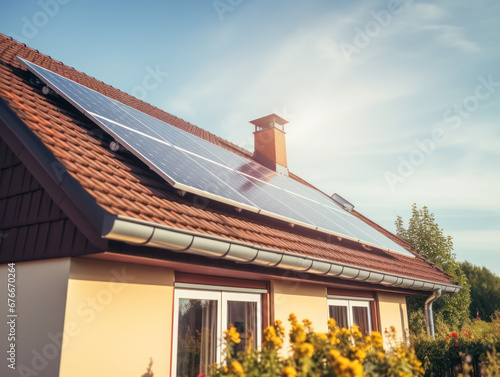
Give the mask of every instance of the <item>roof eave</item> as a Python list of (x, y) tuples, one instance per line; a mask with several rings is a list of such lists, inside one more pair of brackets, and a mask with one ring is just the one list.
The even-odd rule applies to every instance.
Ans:
[(108, 241), (101, 236), (114, 220), (114, 216), (103, 209), (95, 200), (65, 168), (41, 140), (19, 117), (13, 109), (0, 96), (0, 135), (6, 142), (15, 154), (42, 186), (57, 205), (95, 246), (103, 251), (107, 249)]
[(434, 291), (440, 288), (443, 293), (456, 293), (462, 288), (456, 285), (419, 279), (356, 266), (314, 257), (287, 252), (280, 250), (263, 247), (244, 242), (172, 227), (130, 217), (118, 215), (107, 233), (103, 234), (104, 238), (136, 245), (159, 248), (180, 253), (194, 254), (210, 258), (223, 259), (240, 263), (277, 268), (335, 278), (358, 281), (377, 285), (422, 291)]

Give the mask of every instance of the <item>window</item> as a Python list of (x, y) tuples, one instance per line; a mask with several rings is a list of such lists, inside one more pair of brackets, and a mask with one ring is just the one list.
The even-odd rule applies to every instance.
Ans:
[(369, 335), (372, 328), (370, 310), (370, 301), (368, 301), (357, 299), (328, 299), (329, 317), (335, 319), (338, 326), (348, 328), (354, 324), (356, 324), (364, 335)]
[(248, 293), (182, 289), (175, 289), (173, 348), (173, 376), (184, 377), (196, 376), (201, 373), (208, 374), (210, 364), (221, 362), (221, 353), (223, 346), (223, 332), (231, 323), (240, 333), (241, 341), (237, 346), (236, 351), (242, 350), (252, 340), (256, 348), (260, 345), (261, 313), (261, 295), (257, 293)]

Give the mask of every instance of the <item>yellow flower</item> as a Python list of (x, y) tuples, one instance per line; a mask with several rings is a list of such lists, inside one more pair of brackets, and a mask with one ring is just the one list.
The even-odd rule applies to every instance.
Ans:
[(339, 356), (336, 360), (334, 367), (337, 376), (342, 377), (352, 377), (350, 376), (363, 377), (363, 367), (361, 363), (357, 360), (351, 361), (343, 356)]
[(282, 339), (285, 335), (285, 329), (282, 325), (282, 321), (280, 320), (276, 320), (274, 324), (274, 326), (276, 333), (277, 336)]
[(330, 330), (329, 331), (327, 335), (329, 342), (333, 345), (337, 344), (341, 341), (336, 337), (339, 335), (340, 331), (337, 327), (334, 331)]
[(268, 349), (279, 349), (282, 347), (283, 341), (279, 336), (277, 336), (275, 327), (271, 326), (268, 326), (264, 331), (264, 333), (263, 346)]
[(342, 356), (338, 356), (337, 358), (336, 367), (337, 371), (341, 372), (348, 368), (347, 367), (350, 363), (349, 359), (346, 358)]
[(302, 343), (298, 348), (297, 352), (299, 357), (306, 357), (311, 358), (314, 353), (314, 348), (312, 344), (308, 343)]
[(337, 350), (330, 350), (329, 353), (334, 360), (338, 358), (340, 356), (340, 352)]
[(374, 347), (377, 348), (382, 348), (383, 346), (383, 339), (380, 333), (376, 331), (373, 331), (371, 334), (371, 341)]
[(326, 334), (324, 333), (317, 333), (318, 338), (322, 341), (327, 341), (327, 339), (328, 339)]
[(272, 338), (272, 337), (276, 336), (276, 332), (274, 327), (272, 326), (268, 326), (264, 331), (264, 339), (267, 340), (271, 340)]
[(362, 377), (363, 375), (363, 367), (357, 360), (353, 362), (351, 362), (350, 367), (351, 376)]
[(361, 339), (362, 337), (362, 335), (360, 331), (358, 326), (354, 324), (353, 324), (351, 328), (351, 332), (352, 336), (358, 339)]
[(336, 322), (334, 318), (330, 318), (328, 322), (328, 327), (331, 329), (336, 328), (334, 327), (338, 327), (336, 325)]
[(291, 321), (292, 325), (292, 329), (290, 335), (290, 340), (294, 343), (300, 343), (298, 344), (305, 342), (306, 338), (306, 333), (305, 333), (303, 325), (300, 324), (296, 321)]
[(240, 338), (240, 334), (239, 334), (234, 326), (230, 325), (230, 327), (229, 329), (224, 331), (224, 337), (227, 343), (231, 341), (237, 344), (239, 344), (241, 340)]
[(238, 361), (234, 360), (231, 363), (231, 368), (233, 372), (234, 373), (239, 376), (245, 376), (244, 371), (242, 366)]
[(378, 351), (377, 353), (377, 357), (380, 362), (383, 362), (385, 358), (385, 353), (381, 351)]
[(351, 359), (354, 360), (358, 359), (361, 362), (363, 362), (366, 357), (366, 352), (358, 347), (354, 347), (351, 351)]
[(309, 330), (310, 331), (312, 331), (312, 322), (308, 319), (303, 319), (302, 322), (305, 328)]
[(349, 336), (350, 335), (350, 331), (348, 329), (344, 328), (341, 329), (341, 334), (345, 336)]
[(296, 373), (297, 375), (295, 368), (294, 368), (290, 366), (286, 366), (282, 371), (282, 376), (285, 377), (296, 377)]

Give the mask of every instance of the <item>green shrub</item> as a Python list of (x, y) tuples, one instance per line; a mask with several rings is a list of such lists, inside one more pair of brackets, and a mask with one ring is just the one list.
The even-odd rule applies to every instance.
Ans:
[(489, 351), (486, 356), (486, 360), (484, 370), (484, 375), (487, 377), (496, 377), (500, 376), (500, 352), (499, 352), (495, 349), (490, 353)]
[(423, 362), (426, 376), (455, 376), (459, 374), (479, 376), (484, 374), (482, 369), (495, 368), (496, 353), (490, 354), (495, 356), (488, 356), (489, 352), (500, 351), (500, 319), (497, 315), (489, 322), (478, 320), (472, 320), (465, 324), (461, 330), (454, 332), (447, 332), (445, 326), (438, 329), (435, 340), (428, 339), (423, 331), (412, 335), (411, 340), (417, 357)]

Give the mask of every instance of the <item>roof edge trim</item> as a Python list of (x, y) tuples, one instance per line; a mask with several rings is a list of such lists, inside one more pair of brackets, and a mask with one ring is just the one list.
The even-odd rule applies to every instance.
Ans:
[[(338, 277), (342, 279), (367, 282), (373, 284), (422, 291), (433, 291), (440, 288), (444, 293), (457, 293), (462, 287), (455, 285), (413, 278), (341, 263), (299, 254), (263, 247), (249, 243), (172, 227), (130, 217), (117, 215), (108, 233), (103, 234), (103, 238), (142, 246), (155, 247), (183, 253), (193, 254), (211, 258), (224, 259), (240, 263), (279, 268), (329, 277)], [(132, 229), (134, 237), (130, 237)]]
[(53, 200), (95, 246), (101, 249), (107, 249), (107, 242), (101, 236), (104, 229), (109, 229), (109, 223), (113, 221), (114, 216), (99, 206), (95, 200), (66, 169), (62, 163), (58, 160), (41, 140), (15, 112), (4, 99), (0, 97), (0, 135), (7, 143), (14, 153), (28, 169)]

